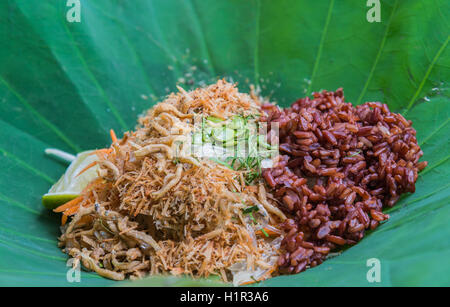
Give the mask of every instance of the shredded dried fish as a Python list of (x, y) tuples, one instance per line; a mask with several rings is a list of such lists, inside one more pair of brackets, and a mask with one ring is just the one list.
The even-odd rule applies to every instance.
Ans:
[(200, 115), (227, 118), (237, 114), (245, 115), (260, 114), (260, 102), (246, 94), (239, 93), (233, 84), (220, 80), (215, 84), (189, 92), (179, 87), (180, 93), (169, 95), (166, 100), (153, 107), (139, 121), (139, 125), (135, 131), (127, 134), (122, 140), (115, 140), (111, 150), (102, 150), (99, 163), (101, 179), (94, 183), (85, 191), (76, 207), (70, 208), (75, 215), (60, 237), (60, 244), (69, 255), (80, 260), (86, 268), (102, 276), (116, 280), (141, 278), (147, 274), (171, 273), (175, 275), (186, 274), (195, 277), (218, 275), (226, 282), (232, 278), (230, 267), (237, 263), (246, 263), (245, 267), (267, 270), (270, 266), (265, 260), (268, 253), (276, 251), (268, 238), (256, 235), (257, 225), (241, 212), (243, 207), (256, 206), (260, 209), (256, 216), (267, 224), (267, 214), (271, 220), (281, 221), (287, 218), (267, 198), (263, 186), (246, 187), (241, 172), (223, 167), (208, 159), (199, 159), (184, 155), (193, 126), (193, 118)]

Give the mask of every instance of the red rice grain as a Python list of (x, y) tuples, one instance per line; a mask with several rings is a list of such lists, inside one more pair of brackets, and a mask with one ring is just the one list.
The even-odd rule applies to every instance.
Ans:
[(286, 234), (282, 242), (283, 254), (279, 257), (278, 265), (282, 273), (297, 273), (321, 263), (327, 258), (329, 253), (337, 250), (344, 245), (355, 244), (362, 239), (366, 230), (377, 228), (381, 222), (386, 220), (390, 217), (382, 212), (383, 207), (392, 207), (397, 201), (402, 193), (415, 191), (415, 183), (419, 172), (427, 166), (427, 161), (417, 162), (423, 153), (417, 143), (416, 132), (412, 127), (412, 123), (399, 114), (391, 113), (387, 105), (377, 102), (369, 102), (355, 107), (350, 103), (345, 102), (342, 88), (332, 92), (325, 91), (314, 93), (312, 99), (308, 97), (297, 100), (291, 107), (283, 110), (273, 105), (267, 104), (262, 107), (266, 113), (260, 120), (267, 122), (269, 127), (274, 123), (279, 123), (280, 134), (279, 138), (280, 158), (273, 168), (263, 170), (263, 177), (279, 202), (279, 207), (290, 217), (281, 225)]

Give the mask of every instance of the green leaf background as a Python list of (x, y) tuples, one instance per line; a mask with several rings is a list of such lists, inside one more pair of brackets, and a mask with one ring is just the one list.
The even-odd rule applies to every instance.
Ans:
[[(139, 114), (180, 85), (190, 89), (223, 77), (238, 82), (241, 90), (246, 92), (252, 83), (260, 86), (263, 94), (284, 106), (312, 91), (344, 87), (346, 99), (356, 104), (380, 100), (412, 120), (429, 166), (419, 176), (416, 193), (404, 196), (396, 207), (388, 211), (391, 219), (341, 255), (301, 274), (274, 278), (256, 286), (371, 286), (450, 285), (450, 219), (449, 105), (449, 71), (450, 67), (449, 24), (450, 2), (445, 0), (406, 0), (381, 1), (381, 23), (368, 23), (366, 0), (132, 0), (81, 0), (81, 23), (68, 23), (66, 0), (1, 0), (0, 7), (0, 285), (23, 285), (92, 286), (130, 284), (110, 281), (91, 273), (83, 273), (81, 284), (69, 284), (66, 280), (66, 256), (56, 247), (60, 220), (41, 206), (40, 197), (63, 172), (66, 166), (44, 156), (44, 148), (55, 147), (74, 153), (108, 145), (108, 131), (111, 127), (119, 133), (133, 128)], [(143, 281), (138, 285), (213, 285), (213, 282), (157, 277)], [(378, 257), (382, 267), (381, 283), (368, 284), (366, 260)]]

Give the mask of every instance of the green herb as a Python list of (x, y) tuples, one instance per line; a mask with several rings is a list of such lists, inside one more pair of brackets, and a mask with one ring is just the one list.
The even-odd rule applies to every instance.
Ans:
[(254, 205), (256, 206), (253, 206), (243, 209), (242, 210), (244, 214), (249, 214), (253, 212), (257, 212), (259, 210), (258, 206)]
[(260, 281), (254, 278), (256, 277), (252, 276), (254, 275), (250, 276), (252, 280), (256, 283), (259, 283)]
[(259, 178), (260, 174), (260, 172), (256, 171), (250, 171), (250, 172), (244, 175), (244, 178), (245, 184), (249, 186), (250, 185), (254, 182), (255, 179)]
[(205, 127), (202, 132), (203, 137), (203, 141), (206, 142), (211, 142), (212, 127), (208, 127), (210, 126), (206, 127)]
[(270, 237), (269, 236), (263, 227), (262, 229), (261, 227), (261, 231), (266, 237)]
[[(271, 147), (265, 140), (265, 136), (260, 135), (258, 136), (251, 133), (248, 125), (249, 119), (254, 118), (254, 116), (234, 116), (231, 122), (225, 126), (216, 128), (210, 127), (205, 121), (204, 117), (202, 122), (203, 136), (203, 140), (219, 146), (232, 147), (238, 146), (245, 142), (243, 146), (249, 145), (247, 158), (237, 157), (237, 149), (234, 150), (234, 156), (227, 157), (224, 161), (213, 158), (210, 159), (230, 169), (238, 171), (244, 171), (243, 177), (246, 185), (252, 185), (261, 175), (261, 161), (266, 158), (266, 155), (258, 151), (258, 146), (267, 149), (271, 149)], [(266, 149), (265, 153), (270, 153)], [(209, 116), (207, 120), (211, 120)], [(206, 137), (207, 133), (210, 137)]]
[(258, 114), (251, 114), (245, 117), (243, 117), (245, 121), (246, 125), (249, 121), (250, 120), (255, 119), (260, 117), (260, 115)]
[[(249, 157), (245, 158), (237, 157), (228, 157), (225, 161), (231, 161), (230, 166), (237, 171), (246, 170), (248, 171), (244, 175), (244, 180), (247, 185), (251, 185), (255, 179), (261, 176), (261, 162), (264, 157)], [(234, 165), (238, 162), (237, 166)]]
[(232, 167), (227, 163), (216, 158), (212, 157), (208, 159), (210, 159), (210, 160), (215, 162), (228, 168), (232, 170), (234, 170), (233, 167)]
[(257, 212), (259, 209), (257, 205), (253, 206), (243, 209), (242, 210), (244, 214), (248, 214), (248, 215), (254, 224), (257, 224), (257, 222), (254, 216), (253, 217), (253, 212)]
[(352, 154), (347, 156), (348, 157), (353, 157), (361, 153), (361, 151), (358, 151)]
[(269, 144), (268, 144), (266, 140), (266, 136), (264, 135), (259, 135), (257, 139), (258, 143), (260, 147), (264, 147), (266, 149), (270, 149), (268, 150), (272, 149), (272, 146)]

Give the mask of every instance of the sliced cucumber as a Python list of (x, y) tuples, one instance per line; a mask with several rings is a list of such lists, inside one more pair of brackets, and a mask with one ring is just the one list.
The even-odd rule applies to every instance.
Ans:
[(225, 143), (231, 142), (229, 141), (234, 141), (235, 136), (235, 132), (234, 130), (227, 127), (222, 127), (224, 128), (216, 128), (212, 130), (212, 138), (218, 142)]
[(203, 137), (203, 141), (206, 142), (211, 142), (211, 139), (213, 128), (209, 126), (205, 126), (203, 129), (202, 133)]
[(228, 128), (240, 131), (240, 130), (244, 129), (245, 125), (245, 119), (240, 116), (234, 116), (232, 120), (227, 126)]
[(271, 145), (267, 143), (266, 138), (266, 136), (264, 135), (259, 135), (257, 140), (260, 148), (271, 149)]

